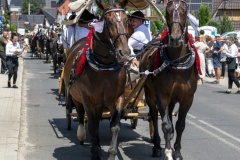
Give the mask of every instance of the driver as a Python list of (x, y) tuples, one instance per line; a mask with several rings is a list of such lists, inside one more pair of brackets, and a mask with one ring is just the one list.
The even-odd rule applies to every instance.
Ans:
[[(130, 24), (132, 28), (133, 30), (134, 28), (134, 32), (131, 36), (128, 41), (128, 45), (131, 52), (132, 61), (131, 68), (132, 69), (138, 71), (140, 57), (135, 57), (135, 55), (141, 52), (144, 47), (148, 42), (152, 40), (152, 37), (149, 28), (144, 25), (145, 20), (146, 20), (143, 13), (140, 11), (136, 11), (131, 15), (130, 16)], [(137, 76), (135, 76), (131, 75), (131, 81), (137, 79)]]

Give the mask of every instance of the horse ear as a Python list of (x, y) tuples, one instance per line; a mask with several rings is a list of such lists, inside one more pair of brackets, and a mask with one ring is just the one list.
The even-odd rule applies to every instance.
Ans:
[(119, 0), (120, 4), (122, 8), (126, 8), (124, 7), (128, 4), (128, 0)]
[(104, 10), (104, 6), (101, 2), (101, 0), (96, 0), (96, 3), (98, 7), (102, 10)]

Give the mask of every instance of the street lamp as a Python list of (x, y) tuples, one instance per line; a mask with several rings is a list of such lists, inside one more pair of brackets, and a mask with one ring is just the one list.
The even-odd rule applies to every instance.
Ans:
[(33, 4), (29, 3), (28, 6), (28, 15), (30, 15), (30, 9), (32, 5), (33, 7)]

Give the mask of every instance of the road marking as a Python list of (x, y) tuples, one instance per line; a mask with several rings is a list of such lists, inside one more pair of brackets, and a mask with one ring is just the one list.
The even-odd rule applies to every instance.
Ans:
[(188, 113), (187, 115), (192, 118), (195, 119), (197, 118), (191, 114)]
[(222, 130), (216, 127), (215, 127), (212, 125), (202, 120), (197, 120), (200, 122), (204, 124), (205, 125), (206, 125), (211, 128), (223, 134), (236, 141), (240, 143), (240, 139)]
[(237, 146), (228, 141), (223, 138), (221, 138), (221, 137), (216, 135), (212, 133), (208, 130), (204, 128), (189, 120), (186, 121), (191, 124), (197, 128), (198, 128), (203, 131), (210, 135), (211, 136), (215, 137), (215, 138), (224, 143), (232, 147), (238, 151), (239, 153), (240, 151), (240, 147)]

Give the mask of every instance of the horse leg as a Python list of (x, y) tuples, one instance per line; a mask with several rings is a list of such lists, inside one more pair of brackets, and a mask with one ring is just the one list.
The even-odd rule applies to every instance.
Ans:
[[(175, 105), (175, 103), (170, 103), (169, 106), (169, 117), (172, 125), (172, 129), (173, 128), (174, 128), (173, 125), (172, 120), (172, 116)], [(172, 140), (174, 136), (174, 129), (171, 130), (173, 131), (171, 132), (170, 136), (170, 140)]]
[(115, 160), (115, 156), (117, 155), (117, 144), (118, 136), (120, 129), (120, 123), (121, 115), (124, 99), (124, 95), (123, 95), (119, 97), (116, 103), (116, 107), (114, 107), (110, 108), (111, 118), (110, 126), (110, 130), (112, 135), (112, 138), (110, 146), (108, 151), (109, 157), (108, 155), (108, 160)]
[(172, 129), (173, 131), (173, 126), (169, 116), (169, 106), (158, 104), (161, 115), (162, 119), (162, 129), (164, 134), (165, 142), (165, 160), (173, 160), (172, 155), (171, 142), (170, 144), (171, 139), (172, 131), (173, 133)]
[(100, 152), (101, 150), (99, 142), (99, 135), (98, 130), (99, 132), (99, 126), (100, 120), (102, 116), (102, 110), (95, 110), (97, 109), (95, 108), (100, 108), (102, 109), (102, 107), (96, 106), (94, 106), (88, 103), (89, 104), (84, 104), (86, 110), (85, 110), (87, 114), (88, 120), (88, 129), (91, 136), (92, 147), (91, 150), (92, 157), (91, 160), (100, 160)]
[(175, 152), (174, 156), (174, 160), (183, 160), (183, 158), (180, 151), (181, 149), (181, 140), (182, 134), (185, 128), (185, 126), (186, 116), (192, 104), (192, 101), (190, 102), (186, 105), (180, 104), (179, 112), (178, 117), (178, 119), (176, 123), (176, 127), (175, 127), (177, 135), (175, 144), (174, 145)]
[(79, 140), (81, 145), (83, 145), (86, 139), (86, 133), (84, 121), (84, 117), (85, 111), (83, 107), (83, 104), (79, 102), (74, 99), (73, 100), (73, 101), (75, 105), (78, 116), (78, 120), (79, 122), (77, 132), (77, 137)]
[(153, 123), (153, 136), (151, 138), (152, 143), (153, 141), (154, 146), (152, 150), (152, 157), (160, 157), (161, 155), (161, 150), (162, 150), (160, 145), (161, 141), (159, 134), (158, 127), (158, 111), (156, 107), (155, 96), (153, 90), (151, 90), (146, 86), (144, 87), (145, 93), (146, 102), (149, 107), (150, 116), (151, 118), (149, 123), (150, 123), (151, 126)]

